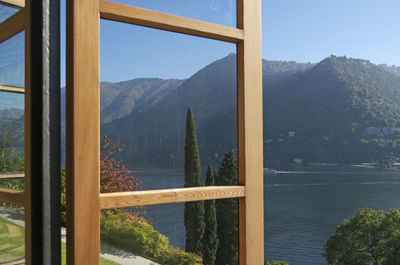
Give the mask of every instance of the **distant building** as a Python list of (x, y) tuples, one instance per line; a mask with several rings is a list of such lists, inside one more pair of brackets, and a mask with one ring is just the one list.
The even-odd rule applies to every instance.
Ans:
[(301, 158), (294, 158), (293, 161), (297, 164), (302, 164), (303, 163), (303, 159)]

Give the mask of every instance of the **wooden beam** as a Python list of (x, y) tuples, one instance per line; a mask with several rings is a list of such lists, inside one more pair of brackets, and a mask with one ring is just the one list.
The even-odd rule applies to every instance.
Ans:
[(181, 33), (202, 37), (236, 43), (244, 39), (243, 31), (239, 29), (220, 25), (182, 17), (149, 10), (102, 0), (100, 0), (100, 6), (101, 18), (132, 24), (144, 26), (158, 29)]
[(24, 193), (23, 191), (15, 190), (4, 188), (0, 188), (0, 202), (8, 203), (10, 204), (24, 207), (25, 205), (25, 198)]
[(263, 207), (263, 138), (262, 95), (262, 73), (261, 34), (261, 0), (237, 0), (237, 25), (244, 30), (244, 41), (240, 42), (237, 47), (238, 73), (238, 107), (239, 179), (239, 183), (246, 186), (246, 197), (239, 199), (239, 233), (240, 265), (260, 265), (264, 264), (264, 229), (263, 218), (264, 214)]
[(100, 99), (99, 66), (100, 19), (99, 0), (68, 0), (67, 5), (67, 46), (66, 51), (67, 55), (66, 104), (66, 140), (67, 198), (67, 265), (98, 265), (100, 261), (100, 208), (99, 204), (100, 182)]
[(20, 178), (24, 178), (25, 174), (0, 174), (0, 179), (7, 179)]
[(4, 21), (0, 24), (0, 43), (1, 43), (17, 34), (22, 31), (26, 28), (26, 10), (22, 9), (15, 14)]
[(10, 86), (4, 85), (0, 85), (0, 91), (10, 92), (15, 93), (21, 93), (21, 94), (25, 93), (25, 89), (21, 87)]
[(24, 258), (20, 258), (20, 259), (15, 260), (7, 262), (8, 263), (2, 263), (2, 265), (21, 265), (26, 264), (25, 261), (25, 259)]
[(0, 5), (3, 5), (15, 8), (24, 8), (25, 6), (25, 0), (0, 0)]
[(206, 200), (217, 199), (236, 198), (245, 196), (245, 186), (208, 186), (206, 187), (180, 188), (175, 189), (155, 190), (127, 192), (106, 193), (100, 194), (100, 209), (106, 209), (128, 207), (161, 204), (182, 202)]

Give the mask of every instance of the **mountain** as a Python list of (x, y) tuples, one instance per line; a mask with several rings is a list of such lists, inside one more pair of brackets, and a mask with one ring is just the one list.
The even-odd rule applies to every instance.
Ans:
[(156, 103), (164, 96), (182, 84), (183, 80), (178, 80), (172, 79), (168, 80), (153, 78), (139, 78), (133, 80), (115, 83), (105, 82), (101, 82), (101, 122), (106, 123), (122, 118), (131, 113), (135, 113), (146, 107), (149, 107)]
[[(331, 56), (317, 64), (305, 63), (271, 61), (263, 60), (263, 68), (265, 164), (277, 166), (293, 164), (294, 159), (306, 162), (355, 163), (375, 160), (379, 161), (400, 157), (400, 150), (394, 136), (400, 126), (400, 77), (380, 66), (375, 65), (365, 60)], [(236, 57), (232, 54), (203, 68), (153, 105), (102, 126), (102, 134), (118, 140), (126, 146), (121, 158), (134, 167), (167, 167), (183, 168), (184, 132), (184, 119), (188, 105), (192, 108), (196, 122), (200, 153), (204, 165), (209, 162), (217, 163), (224, 152), (237, 148), (236, 95)]]
[[(301, 164), (315, 163), (346, 164), (369, 162), (382, 163), (400, 161), (400, 97), (400, 77), (396, 72), (398, 68), (372, 64), (367, 60), (330, 56), (317, 64), (263, 60), (264, 165), (269, 167), (286, 168), (296, 163)], [(118, 155), (133, 168), (171, 168), (182, 169), (184, 162), (185, 115), (188, 107), (192, 108), (196, 124), (200, 152), (203, 166), (209, 162), (217, 164), (225, 152), (237, 149), (237, 133), (236, 56), (232, 54), (209, 64), (186, 80), (166, 80), (154, 78), (143, 78), (117, 83), (101, 82), (101, 133), (121, 142), (125, 146), (123, 152)], [(0, 114), (0, 131), (13, 130), (22, 130), (23, 120), (15, 110), (2, 110)], [(65, 89), (62, 89), (62, 106), (65, 106)]]
[(272, 163), (272, 161), (290, 163), (296, 158), (311, 162), (357, 163), (375, 160), (383, 160), (400, 156), (395, 138), (397, 129), (400, 125), (400, 77), (365, 60), (331, 56), (322, 61), (307, 71), (297, 73), (280, 84), (275, 86), (264, 86), (264, 128), (265, 152), (264, 161)]
[(382, 64), (378, 65), (378, 66), (387, 71), (400, 76), (400, 66), (390, 65), (392, 66), (390, 66), (386, 64)]
[(8, 119), (13, 120), (21, 118), (24, 114), (24, 110), (20, 109), (12, 108), (8, 109), (0, 110), (0, 119)]
[(123, 154), (123, 160), (136, 167), (171, 167), (182, 168), (185, 131), (185, 119), (186, 111), (189, 106), (192, 108), (195, 118), (200, 151), (208, 160), (215, 156), (221, 156), (225, 150), (227, 146), (235, 146), (237, 141), (236, 128), (236, 56), (232, 54), (222, 59), (214, 62), (202, 69), (184, 82), (177, 88), (164, 97), (157, 103), (137, 113), (132, 113), (125, 117), (102, 126), (102, 134), (118, 140), (126, 145)]
[[(147, 78), (138, 78), (132, 80), (114, 83), (110, 82), (100, 82), (100, 95), (101, 101), (100, 105), (101, 117), (101, 123), (107, 123), (113, 121), (113, 120), (122, 118), (131, 113), (137, 112), (144, 108), (152, 105), (161, 99), (165, 95), (180, 85), (185, 80), (171, 79)], [(61, 106), (63, 121), (65, 121), (65, 86), (61, 90)]]
[[(114, 120), (123, 118), (129, 114), (133, 114), (151, 106), (159, 101), (164, 96), (173, 90), (184, 82), (184, 80), (172, 79), (146, 78), (139, 78), (135, 79), (116, 83), (108, 82), (100, 82), (100, 113), (101, 124), (109, 123)], [(65, 143), (65, 86), (61, 90), (61, 120), (62, 156), (62, 161), (65, 161), (65, 152), (66, 148)]]

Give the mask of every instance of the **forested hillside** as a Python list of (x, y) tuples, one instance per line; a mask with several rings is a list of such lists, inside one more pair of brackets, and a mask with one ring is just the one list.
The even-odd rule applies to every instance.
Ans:
[[(400, 78), (399, 67), (373, 64), (366, 60), (331, 56), (316, 64), (263, 60), (264, 140), (264, 156), (265, 166), (283, 168), (295, 165), (302, 166), (312, 163), (349, 164), (368, 162), (375, 162), (388, 165), (400, 160)], [(183, 161), (185, 114), (188, 107), (192, 108), (197, 128), (199, 146), (202, 163), (219, 162), (224, 153), (237, 147), (237, 133), (236, 56), (231, 54), (226, 57), (212, 63), (202, 69), (186, 80), (167, 80), (152, 78), (145, 78), (116, 83), (101, 82), (101, 133), (121, 142), (125, 147), (121, 157), (134, 168), (183, 168)], [(9, 109), (0, 111), (0, 131), (14, 130), (18, 132), (14, 142), (21, 148), (23, 119), (21, 111)], [(61, 106), (65, 106), (65, 90)]]

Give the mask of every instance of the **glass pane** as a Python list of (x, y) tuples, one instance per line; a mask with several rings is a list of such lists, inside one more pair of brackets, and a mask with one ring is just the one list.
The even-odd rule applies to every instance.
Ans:
[(1, 3), (1, 0), (0, 2), (0, 23), (1, 23), (19, 11), (19, 9), (7, 6)]
[(130, 5), (138, 7), (157, 11), (204, 21), (223, 25), (232, 27), (236, 27), (236, 0), (208, 0), (196, 1), (174, 0), (169, 1), (147, 0), (146, 1), (140, 0), (116, 0), (112, 2)]
[(400, 6), (397, 1), (389, 1), (384, 5), (377, 5), (368, 1), (292, 1), (291, 11), (283, 1), (263, 1), (263, 28), (265, 38), (263, 44), (264, 140), (265, 260), (271, 263), (275, 260), (282, 260), (294, 265), (323, 264), (352, 264), (367, 265), (375, 263), (398, 264), (398, 220), (400, 204), (400, 75), (399, 37), (392, 35), (400, 21), (396, 11)]
[[(153, 189), (204, 185), (206, 172), (210, 163), (216, 172), (215, 181), (216, 185), (231, 185), (237, 183), (237, 97), (235, 45), (228, 43), (211, 40), (107, 21), (101, 21), (101, 87), (102, 185), (102, 192), (144, 189)], [(185, 174), (185, 161), (188, 170)], [(185, 154), (186, 140), (188, 148)]]
[(0, 44), (0, 86), (3, 85), (19, 87), (24, 87), (24, 32), (21, 32), (4, 42)]
[(0, 187), (23, 190), (24, 164), (24, 95), (10, 92), (0, 92)]
[[(5, 204), (0, 203), (0, 264), (9, 264), (6, 262), (18, 262), (24, 262), (25, 250), (25, 238), (24, 219), (23, 210), (3, 205)], [(14, 264), (24, 264), (22, 263), (11, 263)]]
[(218, 264), (224, 264), (237, 265), (239, 256), (238, 249), (238, 199), (225, 199), (224, 200), (192, 202), (149, 206), (142, 208), (130, 208), (122, 210), (115, 210), (103, 211), (101, 215), (101, 250), (102, 256), (122, 264), (153, 264), (153, 262), (164, 265), (168, 264), (181, 265), (210, 264), (211, 260)]

